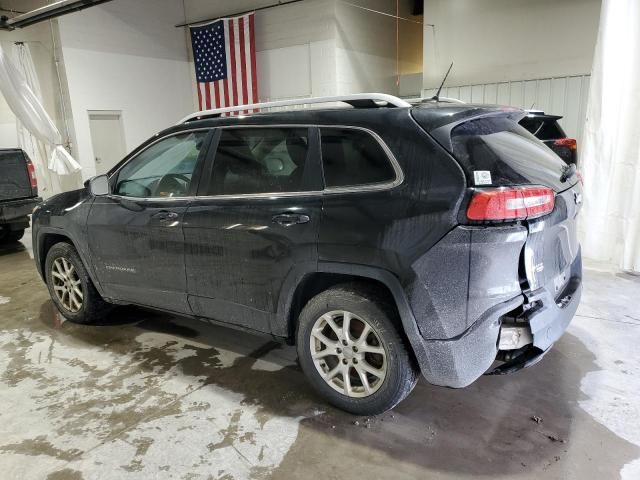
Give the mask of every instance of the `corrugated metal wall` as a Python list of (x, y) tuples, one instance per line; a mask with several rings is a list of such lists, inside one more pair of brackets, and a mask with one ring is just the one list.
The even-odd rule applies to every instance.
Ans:
[[(560, 115), (564, 117), (560, 122), (568, 135), (581, 141), (586, 112), (589, 87), (590, 75), (561, 77), (474, 85), (443, 88), (442, 96), (457, 98), (467, 103), (478, 103), (508, 105), (520, 108), (542, 110), (547, 113)], [(423, 97), (429, 97), (435, 94), (435, 88), (423, 91)]]

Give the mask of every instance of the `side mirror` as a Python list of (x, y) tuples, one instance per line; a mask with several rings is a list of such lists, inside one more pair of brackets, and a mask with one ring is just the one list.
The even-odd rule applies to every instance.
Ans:
[(89, 180), (89, 190), (92, 195), (97, 196), (101, 196), (108, 195), (110, 192), (109, 184), (107, 175), (100, 175), (95, 177), (94, 177)]

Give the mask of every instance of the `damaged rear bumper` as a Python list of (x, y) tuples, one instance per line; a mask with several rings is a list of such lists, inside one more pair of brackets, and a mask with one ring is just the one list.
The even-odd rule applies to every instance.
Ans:
[(532, 338), (532, 343), (519, 350), (519, 354), (514, 356), (508, 361), (487, 373), (492, 375), (512, 373), (538, 363), (564, 333), (575, 314), (579, 305), (582, 293), (582, 263), (581, 254), (579, 253), (571, 266), (569, 281), (560, 296), (556, 298), (550, 293), (549, 289), (544, 287), (532, 292), (525, 293), (528, 305), (535, 305), (524, 317), (524, 325), (528, 328)]
[[(569, 281), (561, 294), (554, 297), (550, 290), (543, 287), (531, 292), (526, 292), (508, 301), (501, 303), (486, 311), (479, 320), (460, 336), (444, 340), (422, 340), (426, 352), (420, 364), (424, 376), (430, 383), (456, 388), (465, 387), (484, 374), (502, 374), (511, 373), (539, 362), (566, 330), (577, 310), (582, 292), (582, 260), (579, 252), (570, 268)], [(512, 328), (513, 324), (528, 329), (527, 344), (518, 349), (510, 359), (488, 372), (501, 352), (499, 348), (502, 327)], [(514, 311), (521, 312), (516, 319), (512, 317)]]

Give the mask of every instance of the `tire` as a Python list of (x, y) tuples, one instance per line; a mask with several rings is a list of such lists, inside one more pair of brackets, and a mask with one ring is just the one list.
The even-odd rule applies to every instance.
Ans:
[[(358, 284), (341, 284), (318, 294), (307, 303), (300, 314), (296, 339), (299, 362), (311, 385), (331, 404), (343, 410), (358, 415), (375, 415), (390, 410), (406, 397), (412, 390), (417, 382), (419, 372), (412, 354), (398, 329), (399, 320), (394, 308), (377, 291)], [(344, 320), (350, 318), (346, 345), (344, 332), (339, 336), (335, 331), (344, 329)], [(370, 330), (363, 344), (362, 335), (368, 324)], [(348, 372), (349, 384), (345, 385), (343, 372)], [(323, 336), (323, 341), (317, 338), (318, 333)], [(321, 357), (314, 360), (313, 353)]]
[(47, 286), (52, 300), (62, 315), (67, 319), (75, 323), (87, 324), (99, 321), (111, 310), (111, 305), (104, 301), (95, 288), (76, 250), (70, 243), (61, 242), (52, 246), (47, 254), (45, 262), (45, 273)]
[(24, 235), (26, 229), (21, 229), (19, 230), (11, 230), (7, 231), (3, 234), (0, 233), (0, 242), (7, 244), (15, 243), (19, 242)]

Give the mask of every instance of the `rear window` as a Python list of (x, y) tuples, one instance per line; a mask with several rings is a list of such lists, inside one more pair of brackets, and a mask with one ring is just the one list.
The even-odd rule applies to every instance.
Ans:
[(322, 155), (325, 183), (327, 188), (376, 184), (395, 180), (395, 172), (386, 153), (378, 141), (369, 133), (361, 130), (338, 128), (321, 128)]
[(31, 184), (26, 165), (25, 154), (20, 150), (11, 149), (7, 150), (0, 150), (0, 200), (15, 199), (24, 198), (32, 196)]
[(522, 119), (519, 123), (528, 131), (541, 140), (552, 140), (564, 138), (565, 134), (556, 120), (542, 117), (528, 116)]
[(565, 165), (562, 160), (539, 140), (513, 120), (506, 117), (486, 117), (466, 122), (453, 129), (451, 136), (454, 155), (466, 172), (470, 185), (483, 186), (492, 186), (534, 184), (548, 186), (558, 191), (568, 188), (571, 184), (559, 182)]

